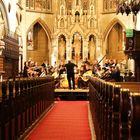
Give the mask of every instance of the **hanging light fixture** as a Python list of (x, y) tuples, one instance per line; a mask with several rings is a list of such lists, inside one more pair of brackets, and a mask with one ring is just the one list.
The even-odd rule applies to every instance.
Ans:
[(135, 14), (133, 15), (137, 15), (137, 14), (140, 10), (140, 0), (120, 0), (120, 3), (119, 1), (116, 13), (119, 14), (120, 12), (123, 16), (124, 12), (125, 14), (126, 12), (127, 16), (131, 13)]

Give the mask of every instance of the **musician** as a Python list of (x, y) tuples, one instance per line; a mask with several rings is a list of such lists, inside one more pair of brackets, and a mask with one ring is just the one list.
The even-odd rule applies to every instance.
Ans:
[(24, 77), (28, 77), (28, 62), (24, 62), (24, 63), (23, 76)]
[(120, 74), (120, 70), (119, 67), (111, 66), (110, 66), (109, 70), (108, 70), (103, 74), (101, 78), (107, 81), (120, 82), (121, 80)]
[(40, 65), (43, 66), (45, 68), (46, 72), (47, 75), (49, 72), (50, 66), (48, 61), (46, 60)]
[(93, 65), (92, 68), (92, 72), (95, 76), (96, 74), (99, 75), (97, 73), (99, 72), (100, 68), (99, 62), (96, 60), (95, 60)]
[(60, 86), (60, 81), (59, 72), (57, 68), (54, 68), (54, 73), (52, 75), (54, 78), (55, 84), (55, 88), (61, 87)]
[(46, 60), (40, 65), (43, 66), (45, 69), (48, 65), (48, 61)]
[(88, 86), (89, 76), (93, 75), (92, 74), (92, 70), (90, 69), (90, 65), (88, 64), (84, 65), (86, 66), (83, 65), (81, 66), (79, 76), (77, 82), (78, 88), (87, 88)]
[(69, 60), (67, 64), (65, 64), (66, 69), (67, 73), (67, 76), (69, 88), (70, 90), (72, 87), (71, 82), (72, 80), (73, 88), (74, 90), (75, 88), (75, 80), (74, 67), (77, 67), (77, 65), (73, 63)]
[(45, 67), (42, 66), (40, 75), (38, 76), (41, 77), (46, 77), (47, 74), (46, 71)]
[(87, 56), (83, 62), (83, 64), (87, 64), (90, 65), (90, 61), (89, 63)]
[(62, 74), (66, 71), (64, 62), (62, 60), (58, 68), (59, 70), (59, 78), (61, 75)]
[(110, 64), (109, 63), (109, 59), (106, 59), (104, 64), (103, 65), (103, 69), (109, 69)]
[(38, 63), (36, 62), (34, 62), (34, 65), (33, 70), (37, 72), (39, 76), (41, 74), (41, 70), (42, 66), (38, 66)]

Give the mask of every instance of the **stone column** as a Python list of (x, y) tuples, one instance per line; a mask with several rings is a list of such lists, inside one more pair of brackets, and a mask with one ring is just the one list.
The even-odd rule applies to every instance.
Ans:
[(88, 39), (83, 39), (83, 60), (86, 58), (88, 58)]
[(96, 48), (96, 53), (95, 57), (98, 61), (102, 61), (99, 63), (102, 63), (104, 61), (102, 60), (104, 56), (103, 55), (101, 45), (102, 39), (98, 38), (96, 38), (96, 46), (95, 44)]
[(71, 53), (72, 49), (71, 48), (71, 39), (68, 38), (66, 42), (66, 61), (71, 60), (71, 56), (72, 58)]
[(56, 62), (58, 61), (58, 39), (57, 38), (53, 38), (52, 41), (52, 50), (51, 59), (51, 63), (52, 65)]
[(21, 46), (19, 46), (19, 73), (22, 73), (23, 67), (23, 47)]

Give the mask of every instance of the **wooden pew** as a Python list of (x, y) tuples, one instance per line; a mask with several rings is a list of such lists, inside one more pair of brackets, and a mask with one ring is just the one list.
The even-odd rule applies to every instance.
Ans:
[(43, 78), (31, 79), (24, 78), (20, 78), (12, 79), (0, 82), (0, 111), (3, 113), (0, 113), (0, 139), (7, 140), (12, 140), (19, 139), (21, 136), (24, 137), (24, 132), (29, 128), (31, 128), (31, 125), (35, 124), (36, 120), (43, 114), (43, 112), (48, 110), (52, 105), (54, 101), (54, 81), (53, 77), (47, 77)]
[(95, 131), (97, 135), (97, 140), (113, 140), (130, 139), (132, 136), (132, 128), (130, 128), (130, 113), (132, 110), (131, 99), (130, 101), (132, 94), (130, 97), (130, 93), (136, 91), (134, 92), (139, 91), (139, 83), (133, 83), (135, 82), (127, 83), (118, 82), (120, 83), (114, 83), (106, 82), (100, 79), (96, 78), (92, 78), (91, 80), (90, 78), (90, 88), (89, 95), (91, 111), (93, 115), (93, 119), (95, 126)]
[(140, 93), (131, 93), (130, 96), (131, 94), (130, 99), (131, 103), (130, 120), (131, 138), (133, 140), (139, 140), (140, 138)]
[[(131, 117), (132, 113), (131, 115), (132, 112), (131, 107), (132, 109), (131, 101), (130, 99), (134, 96), (132, 95), (136, 93), (134, 92), (138, 92), (140, 95), (140, 82), (118, 82), (117, 84), (117, 82), (114, 84), (120, 86), (121, 90), (122, 88), (120, 102), (121, 120), (121, 130), (120, 128), (121, 139), (130, 139), (132, 137), (130, 131), (131, 131), (130, 128), (130, 124), (128, 124), (132, 122), (129, 119), (129, 114)], [(115, 131), (114, 134), (115, 136)], [(130, 94), (131, 92), (131, 96)]]
[(116, 85), (120, 85), (122, 87), (120, 88), (125, 88), (126, 90), (126, 88), (130, 90), (132, 92), (140, 92), (140, 82), (115, 82)]

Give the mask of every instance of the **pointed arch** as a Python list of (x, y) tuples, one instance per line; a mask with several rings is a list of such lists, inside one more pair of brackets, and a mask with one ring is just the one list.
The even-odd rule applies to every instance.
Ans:
[(62, 34), (64, 36), (67, 41), (68, 35), (68, 34), (64, 32), (59, 32), (59, 34), (57, 34), (58, 39)]
[(71, 41), (72, 45), (72, 53), (71, 51), (72, 55), (72, 59), (75, 59), (76, 63), (79, 63), (77, 62), (83, 58), (83, 37), (81, 33), (80, 35), (80, 33), (75, 31), (73, 35), (72, 36), (72, 43)]
[(0, 9), (2, 13), (4, 21), (5, 21), (5, 28), (9, 30), (9, 25), (8, 16), (6, 8), (4, 1), (5, 0), (1, 0), (0, 5)]
[(110, 23), (107, 27), (103, 35), (103, 50), (104, 54), (108, 55), (105, 57), (112, 59), (117, 59), (119, 61), (125, 57), (124, 50), (123, 52), (123, 47), (125, 43), (123, 42), (125, 41), (123, 37), (124, 37), (123, 33), (123, 29), (124, 30), (127, 28), (123, 25), (124, 24), (117, 19), (113, 19), (115, 20), (111, 20), (113, 21), (111, 22)]
[(92, 34), (91, 33), (88, 39), (88, 59), (89, 59), (92, 64), (95, 58), (96, 50), (96, 37)]
[(111, 30), (114, 26), (114, 25), (118, 23), (119, 24), (121, 25), (123, 29), (126, 29), (125, 25), (118, 19), (116, 18), (112, 20), (109, 24), (105, 30), (103, 34), (103, 40), (104, 42), (107, 38), (107, 37)]
[(65, 38), (64, 34), (60, 34), (58, 37), (58, 58), (59, 60), (64, 61), (66, 58), (66, 36)]
[(91, 35), (92, 35), (97, 39), (98, 38), (98, 34), (94, 32), (91, 33), (91, 32), (87, 34), (87, 38), (88, 40)]
[(66, 37), (62, 32), (60, 35), (59, 33), (58, 39), (60, 39), (62, 37), (66, 42)]
[(32, 41), (28, 43), (28, 39), (27, 42), (27, 58), (34, 58), (38, 63), (39, 64), (45, 60), (47, 60), (49, 63), (51, 60), (51, 55), (50, 55), (52, 50), (51, 43), (52, 42), (51, 39), (51, 32), (50, 30), (44, 21), (40, 18), (37, 19), (31, 24), (26, 32), (26, 36), (28, 36), (28, 33), (32, 31), (33, 31), (33, 41)]
[(29, 27), (26, 33), (26, 35), (27, 35), (31, 28), (37, 23), (39, 23), (45, 31), (50, 41), (51, 39), (51, 32), (49, 28), (44, 21), (40, 18), (39, 18), (35, 20)]
[(73, 31), (71, 35), (72, 39), (72, 43), (73, 42), (73, 38), (75, 34), (79, 34), (80, 35), (82, 40), (84, 39), (82, 38), (84, 38), (82, 33), (79, 31), (74, 31), (74, 33)]

